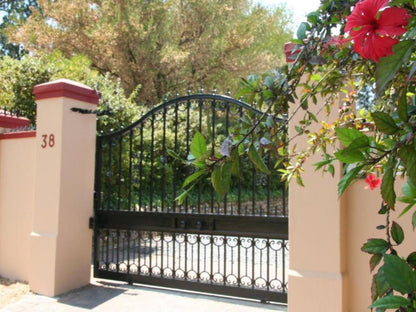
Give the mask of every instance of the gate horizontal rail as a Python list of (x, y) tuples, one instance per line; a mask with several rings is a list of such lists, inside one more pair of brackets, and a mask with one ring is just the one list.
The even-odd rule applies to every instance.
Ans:
[(250, 287), (245, 288), (219, 285), (214, 285), (206, 283), (184, 281), (176, 279), (162, 279), (149, 276), (145, 276), (103, 271), (97, 271), (97, 277), (107, 279), (118, 280), (126, 282), (131, 284), (134, 283), (171, 288), (194, 291), (195, 292), (202, 292), (235, 297), (255, 299), (264, 302), (274, 302), (287, 303), (287, 293), (272, 292), (268, 292)]
[(288, 240), (288, 217), (282, 217), (241, 216), (221, 215), (193, 215), (177, 213), (158, 213), (140, 212), (118, 211), (99, 211), (96, 215), (96, 221), (99, 228), (131, 229), (138, 230), (170, 232), (192, 233), (201, 234), (251, 236), (280, 239)]

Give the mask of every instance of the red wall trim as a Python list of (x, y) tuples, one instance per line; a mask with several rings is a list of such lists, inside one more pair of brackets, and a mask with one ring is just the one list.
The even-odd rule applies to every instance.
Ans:
[(36, 131), (23, 131), (21, 132), (12, 132), (0, 134), (0, 140), (5, 139), (14, 139), (23, 138), (36, 137)]
[(97, 105), (100, 97), (98, 93), (94, 90), (85, 85), (70, 80), (64, 79), (54, 81), (34, 86), (34, 95), (36, 100), (46, 99), (50, 98), (59, 97), (65, 97)]
[(27, 118), (13, 116), (3, 115), (0, 112), (0, 128), (10, 128), (25, 127), (29, 126), (30, 122)]

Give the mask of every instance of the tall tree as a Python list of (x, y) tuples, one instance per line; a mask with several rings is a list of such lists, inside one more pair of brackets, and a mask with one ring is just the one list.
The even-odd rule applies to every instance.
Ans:
[(16, 27), (24, 21), (30, 16), (31, 12), (30, 7), (38, 7), (37, 0), (22, 0), (18, 1), (14, 0), (0, 0), (0, 56), (4, 56), (7, 55), (14, 58), (20, 58), (25, 52), (21, 44), (14, 44), (10, 42), (6, 33), (6, 28), (12, 28)]
[(222, 1), (200, 0), (104, 0), (100, 1), (68, 0), (55, 1), (39, 0), (40, 9), (34, 11), (23, 26), (14, 35), (16, 42), (22, 42), (29, 51), (35, 52), (40, 51), (61, 50), (67, 57), (78, 53), (83, 54), (90, 58), (93, 66), (102, 72), (111, 72), (114, 76), (119, 77), (125, 90), (129, 95), (140, 84), (142, 88), (138, 94), (140, 101), (149, 104), (154, 104), (170, 92), (183, 91), (189, 87), (195, 90), (202, 86), (210, 88), (217, 84), (234, 89), (240, 77), (256, 72), (261, 73), (282, 62), (282, 44), (290, 38), (289, 16), (283, 7), (270, 11), (258, 5), (252, 5), (250, 0), (228, 0)]

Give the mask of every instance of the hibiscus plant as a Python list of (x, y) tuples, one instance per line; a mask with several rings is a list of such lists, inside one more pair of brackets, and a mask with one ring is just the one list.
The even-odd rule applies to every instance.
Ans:
[[(371, 190), (380, 189), (382, 200), (378, 213), (385, 216), (386, 222), (376, 228), (385, 232), (385, 239), (370, 239), (362, 246), (362, 251), (370, 254), (370, 270), (374, 272), (371, 293), (373, 302), (369, 308), (379, 311), (394, 309), (398, 311), (416, 311), (416, 251), (406, 255), (399, 255), (396, 247), (404, 242), (405, 236), (398, 219), (393, 221), (390, 212), (396, 209), (396, 201), (407, 203), (400, 216), (412, 212), (413, 229), (416, 227), (416, 212), (414, 208), (416, 201), (416, 105), (415, 101), (416, 81), (416, 43), (416, 0), (383, 0), (333, 1), (323, 0), (319, 9), (307, 15), (307, 21), (301, 24), (297, 33), (298, 38), (286, 47), (288, 65), (284, 70), (286, 83), (275, 81), (279, 85), (286, 85), (286, 96), (283, 100), (292, 101), (291, 97), (299, 97), (301, 106), (291, 111), (304, 114), (304, 118), (295, 128), (298, 135), (306, 135), (310, 145), (307, 150), (288, 152), (289, 162), (282, 171), (285, 177), (297, 177), (297, 181), (302, 184), (301, 174), (303, 170), (302, 165), (310, 154), (322, 153), (322, 161), (315, 164), (316, 168), (334, 174), (334, 160), (343, 162), (343, 176), (338, 185), (338, 192), (340, 196), (354, 180), (363, 177)], [(338, 118), (330, 124), (320, 121), (317, 112), (339, 109)], [(266, 99), (265, 90), (271, 89), (263, 84), (263, 88), (256, 88), (256, 95), (275, 105), (279, 100), (278, 92)], [(334, 96), (343, 92), (343, 107), (335, 107)], [(396, 194), (395, 183), (405, 178), (401, 194)], [(324, 97), (324, 107), (316, 107), (316, 95)], [(320, 123), (319, 131), (311, 131), (310, 124)], [(337, 141), (342, 148), (334, 148)], [(305, 77), (300, 83), (299, 76)], [(294, 117), (289, 114), (288, 121)], [(298, 89), (293, 89), (294, 83)]]
[[(362, 247), (363, 251), (370, 254), (370, 268), (373, 273), (373, 282), (371, 291), (372, 303), (370, 307), (378, 312), (393, 309), (397, 311), (416, 311), (416, 251), (406, 255), (400, 255), (396, 247), (405, 241), (405, 233), (399, 224), (400, 218), (394, 220), (390, 213), (397, 208), (398, 201), (406, 204), (400, 215), (412, 214), (413, 229), (416, 227), (416, 102), (416, 0), (322, 0), (319, 9), (308, 14), (306, 22), (301, 23), (297, 31), (297, 38), (285, 46), (288, 64), (263, 77), (251, 76), (242, 83), (241, 95), (249, 102), (266, 112), (262, 118), (278, 117), (286, 120), (286, 125), (293, 120), (294, 114), (301, 114), (301, 121), (295, 126), (296, 136), (305, 136), (310, 145), (306, 150), (288, 150), (281, 147), (291, 139), (284, 136), (270, 136), (269, 148), (275, 148), (280, 155), (284, 168), (280, 170), (284, 179), (294, 178), (302, 185), (303, 164), (311, 154), (322, 154), (322, 160), (315, 164), (316, 169), (335, 174), (334, 162), (339, 161), (343, 163), (343, 176), (338, 185), (338, 192), (340, 196), (354, 180), (364, 177), (370, 191), (381, 191), (382, 201), (376, 211), (385, 216), (386, 223), (377, 227), (386, 234), (384, 239), (369, 239)], [(254, 146), (260, 147), (264, 132), (253, 129), (244, 137), (244, 142), (228, 142), (227, 153), (220, 153), (214, 164), (198, 169), (194, 176), (199, 177), (198, 170), (213, 174), (211, 178), (217, 191), (223, 195), (229, 181), (222, 176), (243, 151), (247, 152), (257, 168), (262, 168), (262, 161)], [(338, 115), (332, 123), (323, 122), (321, 116), (324, 112)], [(396, 194), (395, 184), (405, 179), (401, 193)], [(253, 127), (261, 127), (261, 120), (257, 120)], [(342, 97), (343, 106), (339, 107), (340, 93)], [(319, 129), (314, 131), (311, 126), (317, 124)], [(317, 97), (324, 98), (323, 104)]]

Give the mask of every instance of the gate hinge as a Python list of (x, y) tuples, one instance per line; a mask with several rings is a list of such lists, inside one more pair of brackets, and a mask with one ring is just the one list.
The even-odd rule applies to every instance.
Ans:
[(90, 217), (89, 220), (89, 229), (93, 229), (94, 227), (94, 217)]

